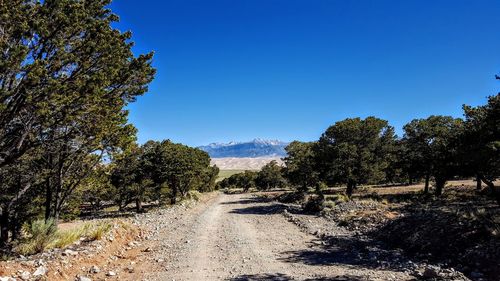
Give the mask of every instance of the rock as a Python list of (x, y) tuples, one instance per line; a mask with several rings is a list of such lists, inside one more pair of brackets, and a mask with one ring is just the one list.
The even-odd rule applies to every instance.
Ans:
[(427, 266), (424, 271), (422, 276), (425, 278), (434, 278), (439, 277), (439, 268), (432, 266)]
[(80, 276), (75, 280), (80, 281), (91, 281), (93, 280), (85, 276)]
[(35, 271), (33, 274), (33, 276), (37, 277), (45, 275), (48, 271), (48, 269), (44, 266), (39, 266)]
[(157, 259), (156, 262), (161, 263), (159, 262), (164, 262), (164, 259)]
[(110, 271), (105, 275), (110, 276), (116, 276), (117, 275), (114, 271)]
[(77, 253), (79, 252), (75, 251), (69, 249), (67, 249), (61, 254), (64, 256), (75, 256), (79, 254)]
[(24, 271), (20, 274), (20, 278), (23, 280), (29, 280), (31, 276), (30, 272), (26, 271)]
[(1, 277), (0, 275), (0, 281), (15, 281), (15, 279), (10, 277)]
[(91, 265), (89, 272), (95, 274), (100, 272), (100, 268), (94, 265), (92, 267)]

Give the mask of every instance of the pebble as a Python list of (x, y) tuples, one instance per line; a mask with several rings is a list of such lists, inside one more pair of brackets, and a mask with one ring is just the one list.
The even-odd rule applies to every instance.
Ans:
[(35, 271), (33, 274), (33, 276), (38, 277), (42, 276), (46, 274), (48, 270), (47, 268), (43, 266), (39, 266)]

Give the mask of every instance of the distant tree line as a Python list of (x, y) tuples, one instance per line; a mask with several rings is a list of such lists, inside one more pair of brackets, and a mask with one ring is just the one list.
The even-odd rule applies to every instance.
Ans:
[(447, 181), (456, 177), (475, 177), (477, 181), (477, 188), (481, 190), (481, 183), (485, 184), (488, 192), (500, 203), (500, 192), (493, 182), (500, 177), (500, 94), (488, 97), (487, 104), (475, 107), (463, 106), (465, 119), (446, 116), (433, 116), (423, 119), (414, 119), (403, 127), (404, 134), (400, 139), (394, 134), (394, 129), (387, 121), (375, 117), (359, 118), (350, 118), (337, 122), (328, 128), (316, 142), (292, 142), (286, 149), (288, 156), (284, 158), (285, 166), (283, 173), (288, 182), (300, 190), (318, 186), (319, 181), (328, 185), (346, 185), (346, 195), (350, 197), (359, 184), (370, 184), (411, 183), (422, 179), (425, 183), (424, 192), (429, 193), (430, 179), (434, 181), (436, 196), (441, 195)]
[(277, 164), (274, 160), (264, 166), (258, 171), (246, 171), (242, 173), (238, 173), (230, 176), (217, 183), (217, 189), (221, 189), (242, 188), (244, 192), (246, 192), (253, 188), (264, 191), (279, 188), (283, 188), (287, 186), (286, 180), (283, 174), (283, 167)]
[(153, 53), (134, 55), (132, 51), (131, 33), (118, 31), (111, 26), (119, 18), (108, 9), (109, 0), (84, 1), (64, 0), (10, 0), (0, 2), (0, 247), (16, 239), (24, 224), (40, 218), (56, 224), (62, 218), (71, 218), (78, 214), (83, 203), (90, 204), (90, 210), (97, 211), (110, 202), (122, 209), (133, 203), (138, 211), (142, 211), (144, 202), (173, 203), (186, 196), (190, 190), (205, 191), (214, 189), (218, 168), (210, 166), (210, 158), (205, 152), (166, 140), (161, 142), (150, 141), (141, 146), (136, 145), (136, 129), (127, 122), (127, 105), (145, 93), (155, 74), (155, 69), (151, 66)]
[(456, 178), (475, 178), (477, 182), (477, 189), (481, 189), (484, 183), (486, 193), (491, 194), (500, 204), (500, 191), (494, 180), (500, 178), (500, 93), (489, 97), (485, 105), (474, 107), (463, 105), (465, 119), (434, 115), (427, 118), (413, 120), (403, 127), (403, 137), (396, 136), (394, 129), (387, 121), (376, 117), (358, 118), (349, 118), (337, 122), (326, 130), (317, 141), (311, 142), (292, 141), (286, 148), (287, 155), (284, 159), (285, 166), (280, 168), (274, 161), (257, 172), (248, 171), (233, 175), (218, 184), (220, 188), (240, 187), (247, 191), (253, 188), (265, 190), (277, 187), (292, 186), (302, 193), (312, 188), (320, 193), (323, 186), (346, 185), (346, 195), (350, 197), (359, 185), (374, 184), (411, 184), (418, 181), (424, 181), (424, 193), (430, 194), (430, 181), (434, 181), (434, 193), (437, 197), (442, 194), (447, 181)]

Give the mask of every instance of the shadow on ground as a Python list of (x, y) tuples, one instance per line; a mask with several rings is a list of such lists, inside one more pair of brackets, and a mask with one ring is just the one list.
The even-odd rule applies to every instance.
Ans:
[(283, 213), (285, 210), (290, 213), (295, 214), (304, 214), (300, 207), (288, 206), (285, 204), (274, 201), (271, 199), (259, 197), (255, 197), (257, 198), (245, 199), (234, 201), (224, 202), (220, 204), (255, 204), (257, 205), (241, 208), (233, 209), (230, 213), (246, 215), (250, 214), (259, 215), (267, 215)]
[(409, 261), (398, 251), (384, 249), (381, 243), (372, 240), (362, 236), (330, 236), (311, 241), (309, 248), (296, 251), (287, 251), (282, 253), (280, 260), (292, 263), (302, 263), (310, 265), (345, 265), (359, 268), (361, 267), (371, 269), (384, 269), (396, 271), (404, 271), (407, 267)]
[(246, 204), (261, 203), (268, 202), (272, 201), (270, 199), (260, 198), (246, 198), (248, 199), (243, 199), (234, 201), (222, 202), (221, 204), (225, 205), (242, 204)]
[[(287, 275), (280, 273), (274, 274), (264, 274), (246, 275), (242, 275), (235, 277), (227, 279), (227, 280), (232, 281), (272, 281), (282, 281), (297, 280)], [(321, 277), (305, 279), (305, 281), (365, 281), (369, 280), (367, 278), (349, 275), (341, 275), (343, 276), (327, 277)]]

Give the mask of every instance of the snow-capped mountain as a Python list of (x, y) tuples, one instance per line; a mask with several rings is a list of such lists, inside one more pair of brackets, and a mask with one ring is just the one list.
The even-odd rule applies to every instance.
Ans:
[(282, 157), (286, 156), (285, 148), (289, 143), (277, 140), (266, 140), (258, 138), (248, 142), (211, 143), (205, 146), (197, 147), (205, 151), (213, 158), (232, 157)]

